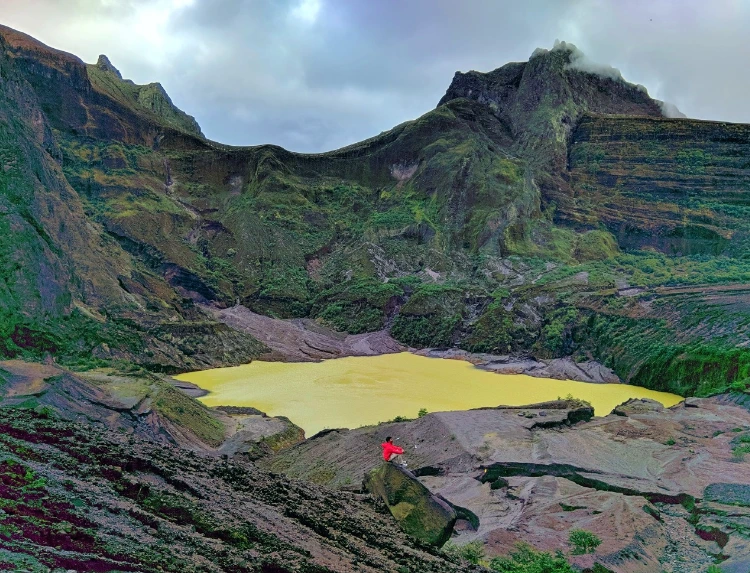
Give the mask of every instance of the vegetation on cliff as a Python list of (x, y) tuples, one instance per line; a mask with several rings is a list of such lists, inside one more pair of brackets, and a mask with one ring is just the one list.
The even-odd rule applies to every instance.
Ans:
[(236, 149), (205, 140), (193, 119), (176, 108), (158, 84), (138, 86), (124, 79), (105, 57), (93, 66), (4, 27), (0, 31), (0, 312), (1, 355), (41, 358), (46, 352), (81, 368), (122, 360), (168, 371), (244, 362), (266, 351), (253, 337), (215, 323), (201, 311), (201, 305), (228, 306), (238, 302), (257, 312), (276, 317), (310, 317), (338, 330), (359, 333), (385, 328), (406, 345), (461, 348), (470, 351), (600, 360), (625, 380), (655, 388), (703, 394), (719, 391), (748, 378), (747, 259), (748, 126), (666, 118), (645, 90), (610, 74), (607, 78), (576, 68), (576, 49), (565, 43), (489, 73), (457, 74), (437, 109), (373, 138), (336, 151), (315, 155), (291, 153), (272, 145)]

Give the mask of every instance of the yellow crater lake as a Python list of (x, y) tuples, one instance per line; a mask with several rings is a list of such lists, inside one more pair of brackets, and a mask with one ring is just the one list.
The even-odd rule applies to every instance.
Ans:
[(680, 396), (624, 384), (597, 384), (494, 373), (481, 370), (464, 361), (425, 357), (407, 353), (363, 357), (351, 357), (327, 360), (319, 363), (289, 363), (256, 361), (239, 367), (223, 368), (183, 374), (175, 377), (195, 384), (210, 393), (199, 399), (208, 406), (251, 406), (273, 416), (286, 416), (310, 436), (326, 428), (355, 428), (390, 420), (397, 416), (415, 418), (422, 407), (431, 412), (458, 410), (501, 405), (517, 406), (552, 400), (569, 395), (589, 401), (598, 416), (608, 415), (613, 408), (631, 398), (651, 398), (669, 407), (683, 400)]

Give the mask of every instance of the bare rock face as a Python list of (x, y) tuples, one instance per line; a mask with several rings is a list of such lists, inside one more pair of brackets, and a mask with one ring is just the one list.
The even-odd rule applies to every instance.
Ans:
[(434, 495), (409, 471), (399, 466), (385, 462), (365, 476), (364, 488), (381, 499), (404, 531), (413, 536), (432, 545), (441, 546), (450, 538), (457, 518), (456, 512), (444, 501)]
[(234, 329), (251, 335), (268, 347), (271, 351), (262, 356), (263, 359), (304, 362), (349, 356), (371, 356), (406, 351), (406, 347), (395, 340), (385, 331), (381, 331), (354, 335), (349, 335), (326, 328), (311, 320), (305, 319), (281, 320), (272, 318), (255, 313), (241, 305), (225, 309), (218, 309), (208, 306), (202, 307), (206, 313)]
[(750, 430), (750, 413), (743, 398), (729, 395), (699, 399), (667, 409), (649, 400), (630, 400), (605, 417), (592, 418), (573, 405), (562, 403), (537, 404), (521, 408), (501, 408), (429, 414), (417, 420), (349, 431), (334, 431), (311, 439), (270, 459), (270, 467), (296, 477), (314, 476), (321, 482), (339, 487), (355, 481), (378, 463), (378, 444), (387, 434), (398, 438), (414, 474), (433, 493), (473, 514), (477, 527), (456, 527), (457, 542), (483, 540), (489, 555), (504, 553), (520, 540), (543, 550), (569, 552), (568, 537), (570, 529), (586, 529), (603, 540), (595, 554), (570, 557), (575, 565), (585, 570), (597, 564), (617, 573), (706, 570), (720, 553), (725, 559), (722, 569), (742, 571), (750, 551), (750, 542), (743, 532), (750, 517), (750, 472), (738, 449)]

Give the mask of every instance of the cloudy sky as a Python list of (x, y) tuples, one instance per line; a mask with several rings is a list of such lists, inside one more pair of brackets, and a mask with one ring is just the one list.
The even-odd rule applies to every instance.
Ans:
[(424, 113), (436, 105), (457, 70), (491, 70), (509, 61), (525, 61), (536, 47), (551, 48), (556, 38), (576, 44), (590, 60), (618, 67), (627, 80), (645, 85), (652, 96), (674, 103), (690, 117), (750, 123), (750, 75), (747, 70), (749, 56), (750, 0), (285, 0), (1, 0), (0, 22), (25, 32), (54, 47), (74, 53), (88, 62), (95, 62), (99, 53), (106, 53), (124, 76), (140, 83), (160, 81), (179, 107), (196, 117), (208, 138), (236, 145), (275, 143), (296, 151), (324, 151), (364, 139)]

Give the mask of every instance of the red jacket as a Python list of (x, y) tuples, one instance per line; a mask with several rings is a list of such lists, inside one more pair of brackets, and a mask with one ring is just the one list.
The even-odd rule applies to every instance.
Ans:
[(380, 445), (383, 449), (383, 457), (385, 461), (389, 461), (388, 460), (392, 454), (403, 454), (404, 450), (400, 447), (397, 446), (389, 442), (385, 442)]

